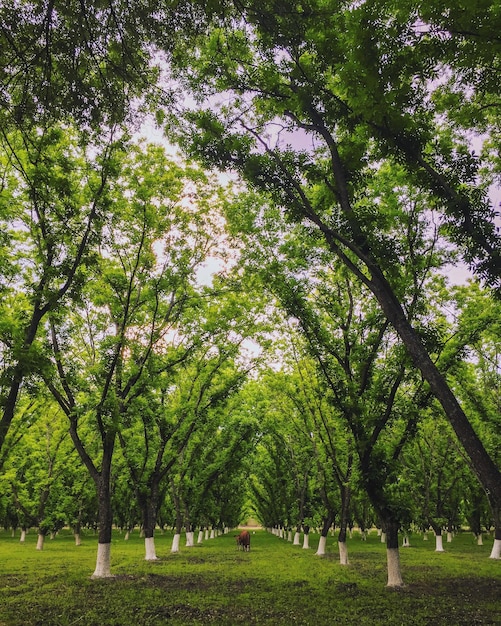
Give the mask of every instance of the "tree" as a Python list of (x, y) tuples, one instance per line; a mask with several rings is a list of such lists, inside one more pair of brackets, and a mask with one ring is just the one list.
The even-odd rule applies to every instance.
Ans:
[[(187, 112), (180, 140), (190, 154), (217, 168), (237, 170), (250, 184), (268, 194), (293, 223), (308, 222), (313, 237), (322, 237), (329, 249), (370, 290), (443, 409), (467, 453), (490, 502), (496, 523), (496, 538), (501, 538), (501, 475), (442, 374), (433, 361), (398, 285), (399, 250), (392, 241), (388, 205), (399, 207), (399, 188), (387, 187), (374, 197), (366, 198), (366, 187), (382, 167), (401, 168), (407, 185), (421, 189), (456, 248), (489, 284), (499, 287), (501, 255), (493, 208), (487, 197), (487, 184), (467, 142), (449, 126), (440, 129), (440, 108), (434, 109), (430, 80), (443, 61), (421, 53), (430, 37), (437, 51), (443, 38), (440, 29), (434, 32), (435, 13), (396, 10), (393, 3), (373, 2), (343, 6), (310, 1), (307, 6), (287, 7), (274, 3), (249, 3), (244, 7), (210, 5), (208, 33), (181, 41), (175, 56), (177, 76), (203, 103), (197, 110)], [(469, 36), (463, 34), (446, 45), (449, 72), (465, 86), (479, 58), (464, 58), (462, 44)], [(222, 92), (232, 96), (209, 110), (205, 103)], [(485, 11), (472, 9), (472, 15), (485, 25)], [(294, 148), (299, 144), (313, 149)]]
[(50, 400), (41, 406), (38, 418), (11, 450), (9, 460), (6, 465), (3, 480), (10, 486), (13, 502), (18, 512), (23, 528), (36, 526), (38, 534), (37, 549), (42, 551), (47, 533), (55, 534), (68, 522), (65, 507), (65, 490), (63, 484), (64, 479), (67, 474), (67, 465), (71, 467), (72, 455), (76, 458), (69, 439), (66, 426), (59, 408)]
[(103, 216), (109, 208), (107, 192), (117, 145), (112, 137), (92, 147), (79, 144), (77, 132), (71, 126), (55, 125), (44, 131), (35, 128), (23, 135), (16, 132), (9, 134), (4, 132), (0, 138), (0, 161), (3, 179), (0, 218), (2, 225), (0, 312), (1, 316), (0, 334), (2, 357), (1, 393), (2, 397), (2, 414), (0, 418), (0, 450), (3, 445), (14, 416), (22, 382), (27, 376), (39, 373), (45, 358), (41, 338), (41, 326), (47, 316), (75, 298), (85, 279), (87, 268), (92, 264), (100, 238)]
[[(146, 379), (169, 369), (179, 360), (176, 337), (183, 332), (182, 323), (184, 310), (196, 305), (195, 270), (206, 259), (208, 236), (201, 211), (197, 212), (196, 205), (183, 206), (184, 183), (197, 178), (167, 160), (163, 149), (157, 146), (131, 148), (128, 155), (124, 155), (110, 192), (114, 209), (108, 216), (96, 265), (88, 274), (78, 306), (52, 315), (48, 341), (52, 352), (52, 368), (44, 373), (45, 382), (69, 419), (71, 437), (80, 456), (96, 485), (99, 511), (98, 555), (94, 577), (109, 577), (112, 518), (111, 499), (112, 462), (117, 437), (129, 412), (140, 399)], [(155, 373), (156, 354), (165, 350), (167, 355)], [(91, 449), (97, 435), (99, 450)]]

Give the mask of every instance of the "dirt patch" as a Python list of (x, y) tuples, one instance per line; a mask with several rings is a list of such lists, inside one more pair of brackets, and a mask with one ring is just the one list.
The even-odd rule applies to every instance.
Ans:
[(464, 602), (483, 603), (498, 601), (501, 596), (501, 581), (497, 581), (492, 579), (464, 578), (457, 579), (420, 581), (410, 584), (402, 589), (406, 594), (418, 596), (423, 595), (437, 595), (459, 600)]

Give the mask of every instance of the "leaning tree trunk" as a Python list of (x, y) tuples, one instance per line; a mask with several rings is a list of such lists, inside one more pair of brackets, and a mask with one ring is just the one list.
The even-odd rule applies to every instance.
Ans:
[(324, 518), (323, 525), (320, 537), (317, 551), (315, 554), (319, 556), (325, 555), (325, 551), (328, 533), (330, 528), (333, 523), (335, 518), (335, 514), (330, 510)]

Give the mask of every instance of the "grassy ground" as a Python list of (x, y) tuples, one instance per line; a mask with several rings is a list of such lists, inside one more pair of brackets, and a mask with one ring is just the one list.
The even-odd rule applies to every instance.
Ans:
[(470, 534), (465, 533), (446, 546), (446, 553), (434, 553), (434, 542), (412, 536), (410, 548), (401, 549), (401, 561), (406, 587), (400, 590), (386, 589), (385, 549), (374, 532), (366, 543), (356, 535), (349, 541), (350, 565), (344, 568), (338, 564), (335, 540), (329, 539), (327, 556), (321, 558), (314, 555), (319, 536), (311, 535), (311, 550), (304, 550), (263, 531), (252, 536), (251, 553), (237, 552), (232, 533), (190, 548), (181, 547), (181, 553), (170, 554), (171, 534), (156, 536), (158, 562), (145, 562), (143, 542), (136, 533), (126, 542), (117, 532), (112, 547), (113, 579), (91, 580), (96, 554), (96, 539), (89, 534), (77, 548), (70, 534), (63, 531), (55, 540), (47, 540), (43, 551), (36, 551), (36, 535), (28, 534), (25, 545), (6, 533), (0, 533), (0, 626), (73, 626), (244, 625), (335, 625), (472, 626), (478, 624), (501, 625), (501, 562), (489, 559), (490, 540), (483, 546), (476, 546)]

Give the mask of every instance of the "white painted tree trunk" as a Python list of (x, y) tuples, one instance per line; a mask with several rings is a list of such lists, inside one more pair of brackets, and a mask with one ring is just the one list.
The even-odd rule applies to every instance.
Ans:
[(482, 533), (479, 533), (477, 537), (477, 545), (481, 546), (482, 544), (483, 546), (483, 537)]
[(191, 531), (187, 531), (186, 534), (186, 547), (193, 547), (194, 545), (194, 533)]
[(208, 540), (209, 538), (209, 529), (206, 529), (205, 532), (205, 540)]
[(326, 543), (327, 538), (321, 535), (319, 539), (319, 542), (317, 550), (315, 554), (319, 556), (321, 556), (325, 555), (325, 551)]
[(342, 565), (347, 565), (349, 564), (347, 543), (345, 542), (338, 542), (339, 556), (341, 566)]
[(303, 549), (309, 549), (309, 534), (304, 534), (303, 541)]
[(381, 532), (380, 539), (381, 543), (386, 543), (386, 534), (385, 532)]
[(21, 530), (20, 541), (22, 543), (24, 543), (26, 538), (26, 530), (24, 529)]
[(201, 529), (198, 534), (197, 543), (200, 544), (203, 542), (204, 533)]
[(402, 547), (410, 547), (410, 544), (409, 539), (407, 535), (404, 535), (403, 540)]
[(79, 533), (75, 533), (74, 536), (75, 540), (75, 544), (76, 546), (80, 546), (81, 544), (81, 537)]
[(213, 529), (211, 529), (210, 536), (211, 539), (215, 538), (215, 530)]
[(500, 559), (501, 557), (501, 539), (495, 539), (494, 542), (492, 550), (489, 558), (494, 559)]
[(296, 530), (294, 537), (293, 545), (300, 545), (300, 533), (297, 531)]
[(423, 535), (423, 540), (426, 541), (428, 540), (428, 534), (425, 532)]
[(292, 532), (293, 531), (289, 530), (287, 536), (287, 540), (288, 542), (292, 542), (293, 540)]
[(443, 544), (443, 540), (442, 535), (435, 535), (436, 545), (435, 551), (438, 552), (444, 552)]
[(453, 538), (452, 532), (448, 531), (447, 534), (447, 543), (451, 543), (452, 542), (452, 538)]
[(129, 530), (127, 530), (125, 536), (124, 535), (124, 540), (127, 541), (129, 540), (130, 534)]
[(44, 543), (45, 537), (44, 535), (39, 533), (38, 535), (36, 549), (39, 550), (43, 550)]
[(14, 527), (11, 531), (11, 537), (14, 538), (15, 536), (15, 531)]
[(179, 533), (175, 533), (173, 537), (171, 549), (171, 552), (174, 553), (179, 552), (180, 535)]
[(103, 578), (112, 576), (111, 571), (111, 543), (98, 543), (98, 547), (96, 563), (96, 567), (94, 572), (91, 578)]
[(387, 587), (400, 587), (404, 585), (401, 573), (399, 554), (398, 548), (387, 548), (387, 566), (388, 578)]
[(150, 561), (158, 560), (156, 555), (156, 551), (155, 546), (154, 537), (145, 537), (144, 542), (145, 540), (145, 560)]

